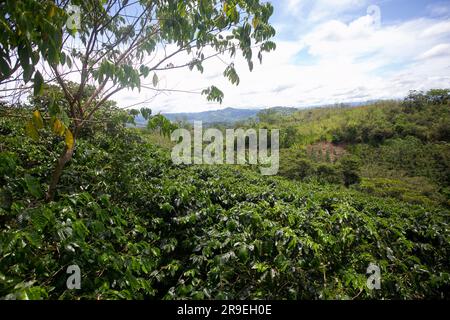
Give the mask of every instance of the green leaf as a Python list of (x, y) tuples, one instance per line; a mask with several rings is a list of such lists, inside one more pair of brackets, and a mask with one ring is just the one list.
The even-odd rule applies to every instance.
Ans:
[(65, 60), (69, 69), (73, 68), (72, 67), (72, 63), (71, 59), (67, 54)]
[(0, 58), (0, 70), (3, 75), (6, 75), (10, 73), (10, 69), (9, 65), (6, 60), (1, 57)]
[(239, 85), (240, 80), (238, 75), (234, 67), (234, 65), (232, 62), (225, 70), (223, 74), (223, 75), (229, 79), (232, 84)]
[(30, 81), (34, 71), (34, 67), (29, 67), (31, 68), (24, 68), (23, 77), (25, 83), (28, 83)]
[(44, 80), (40, 72), (38, 71), (36, 71), (34, 79), (34, 96), (39, 95), (43, 92), (43, 88)]
[(29, 47), (28, 47), (24, 45), (19, 45), (18, 48), (18, 54), (20, 63), (23, 69), (29, 69), (31, 68), (30, 61), (30, 52)]
[(31, 221), (34, 226), (39, 230), (43, 230), (47, 224), (48, 222), (48, 220), (45, 214), (43, 213), (46, 211), (39, 209), (35, 210), (34, 210), (31, 215)]
[(145, 66), (146, 65), (141, 65), (140, 67), (140, 71), (142, 75), (146, 78), (149, 74), (150, 70), (149, 67)]
[(48, 109), (49, 114), (53, 117), (59, 114), (60, 112), (61, 111), (59, 106), (53, 95), (50, 95), (50, 99)]
[(66, 54), (63, 52), (61, 52), (60, 58), (60, 62), (63, 66), (66, 62)]
[(222, 103), (224, 95), (222, 91), (216, 87), (214, 86), (212, 86), (208, 88), (203, 90), (202, 93), (203, 95), (207, 95), (207, 100), (210, 101), (216, 101), (220, 103)]
[(66, 112), (63, 109), (59, 115), (59, 118), (63, 123), (67, 128), (70, 124), (70, 119)]
[(39, 198), (43, 195), (42, 194), (41, 186), (38, 179), (28, 174), (27, 173), (24, 177), (24, 178), (28, 192), (30, 192), (30, 194), (37, 198)]
[(149, 108), (141, 108), (140, 111), (141, 114), (145, 120), (149, 120), (149, 119), (151, 116), (152, 110)]
[(158, 77), (155, 72), (152, 79), (152, 83), (154, 87), (156, 87), (158, 83)]
[(35, 65), (39, 62), (40, 56), (38, 51), (33, 51), (31, 57), (32, 63)]
[(243, 247), (239, 248), (238, 252), (238, 256), (239, 258), (242, 262), (246, 262), (248, 259), (248, 251), (246, 247)]

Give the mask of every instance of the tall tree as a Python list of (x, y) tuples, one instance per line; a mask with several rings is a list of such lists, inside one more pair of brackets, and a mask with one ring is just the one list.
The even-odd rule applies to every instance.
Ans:
[[(248, 63), (249, 70), (253, 70), (253, 51), (257, 52), (258, 60), (262, 62), (262, 53), (275, 49), (275, 44), (270, 40), (275, 34), (274, 28), (268, 23), (274, 7), (258, 0), (178, 0), (73, 0), (69, 8), (68, 1), (8, 0), (0, 8), (4, 22), (11, 27), (6, 35), (0, 38), (1, 43), (6, 50), (0, 51), (0, 61), (8, 78), (20, 65), (23, 70), (23, 81), (28, 82), (34, 73), (34, 95), (41, 94), (44, 83), (55, 82), (62, 90), (68, 106), (70, 123), (61, 121), (61, 111), (57, 108), (52, 108), (52, 126), (55, 132), (66, 136), (66, 145), (53, 171), (46, 197), (48, 201), (54, 198), (57, 185), (65, 165), (72, 157), (80, 129), (91, 120), (112, 96), (121, 90), (145, 87), (141, 79), (150, 78), (153, 86), (158, 86), (158, 72), (185, 67), (203, 72), (203, 62), (211, 57), (227, 54), (233, 59), (239, 51)], [(210, 100), (222, 101), (224, 95), (217, 87), (211, 86), (201, 91)], [(225, 69), (223, 74), (234, 84), (239, 84), (239, 78), (232, 62)], [(28, 126), (31, 133), (41, 126), (40, 114), (35, 112), (34, 119)], [(21, 42), (26, 43), (28, 59), (21, 59)], [(79, 84), (75, 90), (68, 86), (68, 79), (75, 79)], [(6, 53), (17, 50), (19, 60)], [(181, 63), (176, 63), (175, 56), (186, 59)], [(37, 16), (29, 21), (23, 20), (34, 15), (33, 9)], [(68, 19), (65, 25), (61, 24), (62, 18)], [(92, 93), (87, 90), (92, 86), (96, 87)], [(40, 58), (40, 66), (35, 68)]]

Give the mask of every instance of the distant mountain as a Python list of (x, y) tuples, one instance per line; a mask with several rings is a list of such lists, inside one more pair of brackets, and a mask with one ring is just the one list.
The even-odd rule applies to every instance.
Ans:
[[(173, 122), (182, 121), (186, 121), (190, 123), (194, 121), (201, 121), (205, 124), (222, 123), (233, 123), (250, 119), (251, 118), (256, 118), (257, 114), (262, 111), (266, 112), (275, 113), (282, 115), (289, 115), (301, 109), (307, 109), (308, 107), (297, 108), (293, 107), (275, 106), (277, 107), (254, 109), (242, 109), (229, 107), (224, 109), (200, 112), (180, 113), (161, 113), (167, 118)], [(140, 115), (135, 117), (136, 126), (143, 127), (146, 125), (146, 120)], [(350, 103), (343, 103), (339, 105), (350, 107), (348, 106), (356, 106), (368, 104), (368, 100), (364, 102)], [(308, 108), (332, 107), (337, 105), (327, 104), (329, 105), (314, 106)]]
[[(256, 118), (256, 115), (263, 110), (272, 110), (283, 115), (293, 113), (299, 109), (286, 107), (277, 107), (266, 109), (246, 109), (230, 108), (230, 107), (224, 109), (200, 112), (184, 113), (162, 113), (165, 117), (174, 122), (179, 121), (186, 121), (190, 123), (194, 121), (201, 121), (206, 124), (219, 123), (233, 123), (250, 119), (251, 118)], [(135, 119), (136, 124), (139, 128), (145, 126), (146, 120), (139, 114)]]
[(255, 116), (261, 109), (245, 109), (229, 108), (225, 108), (225, 109), (209, 111), (190, 113), (168, 113), (162, 114), (167, 118), (172, 121), (186, 121), (190, 122), (197, 121), (201, 121), (205, 123), (214, 123), (235, 122), (245, 120)]
[(265, 109), (241, 109), (228, 107), (228, 108), (217, 110), (200, 112), (190, 113), (168, 113), (162, 114), (167, 118), (172, 121), (185, 121), (190, 122), (197, 121), (201, 121), (204, 123), (234, 123), (240, 121), (247, 120), (251, 118), (256, 118), (257, 114), (262, 111), (267, 110), (284, 115), (290, 114), (298, 110), (298, 108), (277, 106), (278, 107), (274, 107)]

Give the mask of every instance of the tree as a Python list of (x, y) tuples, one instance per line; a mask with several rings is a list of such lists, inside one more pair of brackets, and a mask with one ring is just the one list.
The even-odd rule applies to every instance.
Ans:
[[(29, 68), (36, 69), (34, 79), (34, 94), (39, 95), (42, 91), (44, 83), (56, 83), (62, 90), (68, 105), (70, 124), (64, 125), (57, 113), (50, 114), (55, 131), (65, 137), (67, 143), (54, 169), (46, 196), (48, 202), (54, 198), (58, 181), (67, 162), (71, 160), (81, 128), (92, 119), (113, 95), (122, 90), (146, 88), (158, 91), (158, 72), (186, 67), (203, 71), (203, 61), (226, 53), (233, 59), (239, 50), (247, 62), (249, 69), (253, 70), (253, 50), (258, 49), (257, 57), (262, 63), (262, 53), (275, 50), (275, 44), (269, 40), (276, 33), (268, 21), (273, 12), (271, 4), (253, 0), (158, 0), (113, 0), (93, 1), (72, 0), (70, 4), (78, 6), (81, 25), (68, 27), (61, 22), (70, 16), (67, 11), (68, 1), (55, 1), (22, 0), (8, 1), (0, 6), (1, 16), (11, 28), (1, 39), (2, 48), (17, 51), (24, 77), (18, 79), (26, 83), (31, 79)], [(222, 101), (223, 94), (217, 87), (211, 86), (201, 91), (210, 100)], [(35, 112), (28, 126), (29, 131), (36, 135), (42, 123), (40, 114)], [(224, 71), (224, 75), (234, 84), (239, 84), (239, 78), (232, 62)], [(28, 39), (26, 53), (34, 59), (21, 59), (21, 44), (24, 38)], [(0, 53), (3, 67), (7, 61), (9, 77), (13, 71), (11, 67), (13, 58), (5, 58), (3, 49)], [(77, 78), (78, 85), (74, 91), (68, 84), (68, 78)], [(173, 59), (182, 55), (187, 60), (179, 64)], [(22, 20), (34, 14), (35, 9), (38, 16), (28, 21)], [(37, 40), (43, 35), (47, 35), (49, 42)], [(142, 83), (145, 78), (151, 78), (151, 84)], [(40, 20), (49, 22), (39, 28)], [(86, 94), (91, 86), (95, 87), (94, 91)], [(38, 60), (35, 51), (41, 56)]]
[[(38, 63), (41, 56), (49, 63), (53, 64), (58, 63), (59, 55), (62, 44), (62, 27), (67, 19), (67, 15), (63, 9), (59, 7), (52, 1), (18, 0), (5, 0), (0, 3), (0, 24), (2, 27), (2, 32), (0, 32), (0, 84), (10, 81), (15, 81), (20, 77), (25, 83), (31, 80), (34, 74), (34, 80), (39, 89), (42, 78), (41, 73), (34, 68)], [(62, 7), (66, 7), (68, 1), (64, 1), (66, 4), (61, 4)], [(16, 73), (17, 77), (10, 79)]]
[(290, 125), (283, 129), (281, 133), (281, 141), (280, 146), (283, 148), (288, 148), (292, 146), (296, 141), (298, 137), (298, 133), (296, 127)]
[(269, 109), (263, 110), (259, 112), (258, 111), (257, 117), (259, 122), (268, 123), (268, 124), (272, 124), (276, 123), (277, 119), (277, 116), (279, 116), (278, 112), (273, 108), (271, 108)]
[(432, 89), (426, 92), (426, 94), (428, 102), (435, 105), (444, 105), (449, 103), (450, 101), (450, 89)]
[(359, 173), (360, 166), (360, 162), (359, 159), (353, 156), (347, 156), (342, 158), (341, 157), (340, 164), (341, 170), (343, 177), (345, 186), (350, 186), (350, 185), (359, 183), (361, 179)]
[(170, 137), (171, 132), (177, 128), (178, 127), (174, 124), (173, 124), (166, 118), (162, 115), (158, 114), (150, 118), (145, 119), (149, 120), (147, 124), (147, 128), (153, 131), (157, 131), (162, 135), (168, 137)]

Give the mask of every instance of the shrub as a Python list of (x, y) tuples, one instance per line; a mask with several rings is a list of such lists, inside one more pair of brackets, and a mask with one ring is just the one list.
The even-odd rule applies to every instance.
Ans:
[(353, 184), (356, 184), (360, 182), (360, 177), (359, 173), (360, 165), (360, 160), (357, 158), (353, 156), (346, 156), (341, 158), (339, 162), (340, 168), (342, 173), (345, 186), (349, 186)]

